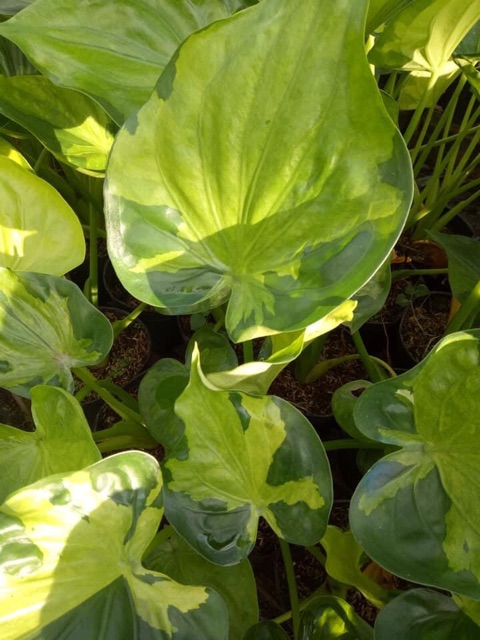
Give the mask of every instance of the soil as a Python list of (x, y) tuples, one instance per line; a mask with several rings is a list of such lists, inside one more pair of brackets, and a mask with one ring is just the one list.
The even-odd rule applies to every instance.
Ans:
[[(150, 337), (147, 329), (141, 322), (136, 320), (120, 334), (115, 341), (109, 355), (107, 365), (100, 367), (90, 367), (90, 372), (99, 380), (108, 380), (123, 387), (145, 368), (149, 360), (150, 354)], [(125, 317), (126, 312), (113, 309), (101, 309), (105, 316), (112, 322)], [(86, 404), (100, 400), (96, 393), (91, 392), (82, 400), (82, 404)], [(76, 393), (84, 386), (79, 379), (75, 378)]]
[(444, 293), (432, 293), (428, 297), (416, 300), (405, 311), (400, 324), (400, 337), (409, 356), (414, 363), (420, 362), (440, 339), (443, 335), (449, 320), (451, 297)]
[[(295, 377), (293, 363), (285, 368), (275, 380), (269, 390), (270, 394), (279, 396), (287, 400), (309, 416), (332, 416), (331, 399), (335, 390), (348, 382), (358, 379), (364, 379), (366, 375), (365, 369), (359, 360), (352, 360), (336, 366), (329, 370), (314, 382), (310, 383), (300, 383)], [(333, 331), (328, 338), (322, 354), (322, 359), (327, 360), (345, 355), (357, 353), (349, 335), (342, 327)]]
[(0, 388), (0, 424), (9, 425), (27, 431), (34, 431), (35, 428), (30, 409), (30, 400), (16, 396), (7, 390)]

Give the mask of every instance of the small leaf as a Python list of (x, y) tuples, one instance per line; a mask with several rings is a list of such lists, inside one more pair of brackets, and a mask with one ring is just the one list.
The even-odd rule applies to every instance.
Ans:
[(209, 384), (202, 372), (196, 350), (193, 357), (189, 385), (175, 403), (175, 412), (184, 424), (184, 436), (168, 454), (163, 466), (166, 480), (165, 495), (166, 513), (169, 521), (194, 548), (208, 559), (219, 564), (233, 564), (246, 557), (254, 545), (259, 517), (264, 517), (279, 537), (295, 544), (309, 545), (317, 542), (324, 533), (332, 501), (330, 471), (323, 447), (313, 428), (301, 413), (285, 401), (273, 396), (255, 397), (239, 392), (218, 390)]
[(29, 397), (30, 388), (39, 383), (62, 387), (73, 393), (72, 368), (97, 364), (109, 353), (113, 339), (112, 327), (106, 317), (90, 304), (77, 286), (62, 278), (32, 273), (16, 273), (0, 267), (0, 386), (7, 388), (22, 396)]
[(0, 503), (4, 501), (8, 494), (35, 481), (55, 473), (67, 472), (81, 469), (100, 460), (101, 456), (93, 440), (90, 429), (79, 403), (70, 395), (61, 389), (38, 385), (31, 390), (33, 418), (37, 429), (32, 433), (9, 426), (0, 424), (0, 466), (4, 471), (0, 477)]
[(364, 555), (363, 549), (355, 540), (351, 532), (342, 532), (339, 528), (329, 525), (321, 542), (327, 554), (325, 568), (329, 576), (340, 582), (358, 589), (364, 596), (368, 600), (377, 607), (382, 607), (390, 598), (389, 594), (379, 585), (362, 572), (361, 566)]
[(480, 521), (477, 508), (478, 498), (476, 487), (480, 484), (479, 414), (480, 406), (480, 329), (452, 334), (443, 339), (425, 359), (412, 370), (394, 379), (372, 385), (360, 397), (354, 411), (356, 425), (366, 437), (400, 448), (375, 464), (367, 473), (358, 486), (352, 499), (350, 511), (350, 523), (356, 539), (370, 557), (387, 570), (408, 580), (450, 590), (476, 599), (480, 598)]
[(359, 617), (351, 606), (342, 599), (330, 596), (322, 596), (314, 599), (310, 602), (302, 614), (299, 633), (299, 640), (373, 640), (373, 629), (363, 620)]

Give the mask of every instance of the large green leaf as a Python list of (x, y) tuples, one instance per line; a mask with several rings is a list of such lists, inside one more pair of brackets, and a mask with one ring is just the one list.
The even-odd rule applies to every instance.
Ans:
[(57, 87), (48, 79), (39, 75), (8, 78), (0, 75), (0, 113), (21, 125), (35, 136), (59, 159), (81, 169), (101, 172), (105, 170), (108, 154), (114, 138), (113, 132), (116, 127), (103, 110), (97, 103), (77, 91)]
[(260, 4), (191, 36), (181, 47), (161, 77), (151, 98), (117, 135), (107, 171), (106, 218), (110, 254), (115, 270), (126, 288), (138, 298), (174, 313), (204, 311), (229, 300), (225, 323), (230, 337), (235, 341), (303, 328), (317, 321), (347, 300), (368, 280), (387, 257), (402, 228), (411, 198), (411, 173), (404, 143), (386, 112), (365, 56), (363, 36), (366, 1), (339, 0), (324, 2), (305, 0), (299, 12), (297, 0), (263, 0)]
[(397, 597), (379, 613), (375, 623), (375, 640), (473, 640), (480, 637), (480, 627), (469, 617), (463, 613), (451, 598), (437, 592), (424, 589), (416, 589), (404, 593)]
[(254, 397), (243, 393), (219, 390), (210, 385), (201, 370), (196, 349), (193, 359), (189, 384), (175, 403), (175, 412), (184, 424), (184, 436), (167, 455), (164, 465), (166, 514), (170, 522), (189, 543), (208, 559), (221, 564), (233, 564), (246, 557), (255, 543), (258, 519), (261, 515), (279, 536), (295, 544), (313, 544), (321, 538), (325, 530), (332, 499), (331, 474), (323, 447), (313, 428), (303, 415), (286, 401), (272, 396)]
[(358, 400), (354, 413), (357, 426), (369, 438), (400, 448), (375, 464), (358, 485), (351, 503), (350, 520), (353, 533), (368, 555), (391, 572), (417, 583), (436, 586), (475, 598), (480, 598), (480, 513), (478, 509), (478, 489), (480, 478), (480, 329), (452, 334), (442, 340), (426, 359), (410, 371), (394, 379), (376, 384), (366, 389)]
[(120, 124), (147, 100), (159, 76), (181, 42), (195, 31), (216, 20), (228, 17), (231, 11), (242, 7), (249, 2), (221, 0), (93, 0), (37, 0), (34, 4), (0, 26), (0, 33), (18, 44), (39, 69), (57, 84), (84, 92), (99, 102), (112, 117)]
[(480, 13), (480, 0), (413, 0), (389, 22), (377, 38), (374, 46), (369, 55), (370, 62), (384, 69), (399, 69), (409, 71), (410, 75), (403, 84), (399, 101), (402, 109), (414, 109), (428, 90), (429, 96), (426, 105), (434, 104), (443, 91), (460, 71), (452, 57), (454, 50), (478, 20)]
[(320, 596), (310, 602), (302, 614), (299, 633), (299, 640), (373, 640), (373, 630), (365, 621), (360, 618), (351, 605), (339, 598), (328, 596)]
[(244, 638), (244, 640), (288, 640), (289, 637), (285, 631), (278, 625), (274, 622), (269, 620), (259, 622), (249, 629)]
[(162, 480), (158, 464), (154, 458), (142, 452), (128, 452), (113, 456), (76, 473), (51, 476), (13, 494), (0, 510), (0, 622), (3, 640), (116, 640), (121, 639), (157, 640), (175, 639), (224, 640), (227, 636), (227, 618), (224, 605), (216, 594), (205, 588), (180, 585), (161, 573), (146, 570), (141, 563), (142, 554), (155, 534), (163, 513), (161, 496)]
[(73, 211), (53, 187), (30, 171), (9, 158), (0, 156), (0, 266), (20, 271), (34, 271), (60, 276), (82, 263), (85, 255), (85, 242), (81, 224)]
[(395, 14), (401, 10), (413, 0), (370, 0), (367, 15), (366, 34), (371, 34), (374, 30), (390, 20)]
[(46, 384), (63, 387), (69, 391), (74, 389), (71, 368), (97, 364), (107, 355), (112, 345), (113, 335), (111, 324), (103, 314), (90, 304), (76, 285), (62, 278), (31, 273), (15, 273), (5, 268), (0, 268), (0, 386), (13, 390), (20, 395), (28, 397), (30, 388), (38, 384)]
[(38, 385), (31, 390), (33, 418), (36, 426), (35, 432), (23, 431), (14, 427), (0, 424), (0, 467), (2, 471), (0, 478), (0, 502), (3, 502), (8, 494), (35, 481), (55, 473), (74, 471), (81, 469), (100, 460), (101, 455), (93, 440), (90, 429), (79, 403), (69, 394), (58, 388)]
[(232, 567), (223, 567), (214, 565), (195, 552), (172, 528), (168, 527), (160, 532), (153, 541), (143, 561), (144, 566), (148, 569), (160, 572), (183, 584), (206, 586), (218, 592), (227, 606), (229, 617), (229, 640), (243, 640), (244, 634), (250, 626), (256, 623), (259, 615), (255, 580), (250, 564), (247, 559)]

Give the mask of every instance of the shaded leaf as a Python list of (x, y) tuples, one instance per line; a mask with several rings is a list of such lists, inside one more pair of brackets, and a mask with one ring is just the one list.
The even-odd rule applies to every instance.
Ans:
[(463, 613), (451, 598), (437, 592), (424, 589), (415, 589), (399, 595), (380, 612), (375, 623), (375, 640), (425, 640), (430, 637), (436, 640), (472, 640), (480, 636), (480, 627), (475, 624), (473, 620)]
[(255, 580), (249, 561), (245, 560), (233, 567), (222, 567), (213, 565), (197, 553), (172, 529), (168, 527), (160, 532), (153, 541), (143, 561), (144, 566), (148, 569), (162, 573), (183, 584), (206, 586), (218, 592), (227, 606), (229, 617), (229, 640), (243, 640), (246, 630), (258, 620), (258, 606)]
[(234, 11), (245, 4), (236, 1), (225, 3), (220, 0), (197, 0), (193, 3), (188, 0), (87, 0), (83, 2), (76, 0), (37, 0), (32, 5), (0, 26), (0, 33), (15, 42), (44, 74), (57, 84), (83, 92), (98, 102), (120, 124), (147, 100), (159, 76), (181, 42), (192, 33), (213, 21), (228, 17), (230, 13), (229, 4)]
[(351, 503), (350, 522), (355, 537), (370, 557), (391, 572), (412, 581), (451, 590), (478, 599), (480, 595), (480, 527), (477, 486), (480, 482), (479, 416), (480, 412), (480, 330), (452, 334), (443, 339), (423, 361), (412, 370), (394, 379), (372, 385), (359, 398), (354, 414), (357, 427), (369, 438), (400, 448), (375, 464), (358, 485)]
[(0, 267), (0, 386), (7, 388), (22, 396), (28, 397), (31, 388), (38, 384), (61, 386), (72, 393), (74, 387), (71, 368), (97, 364), (107, 355), (112, 345), (113, 335), (111, 324), (103, 314), (90, 304), (76, 285), (62, 278), (32, 273), (16, 273)]

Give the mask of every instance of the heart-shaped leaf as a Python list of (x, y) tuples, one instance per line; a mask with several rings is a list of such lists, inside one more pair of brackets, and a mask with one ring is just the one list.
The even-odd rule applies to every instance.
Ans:
[(0, 156), (0, 198), (2, 205), (0, 212), (0, 266), (20, 271), (32, 271), (54, 275), (62, 275), (82, 263), (85, 255), (85, 241), (81, 225), (75, 213), (52, 186), (18, 163), (4, 156)]
[(155, 534), (163, 513), (161, 496), (162, 480), (158, 464), (154, 458), (142, 452), (129, 452), (115, 455), (73, 474), (51, 476), (13, 494), (0, 510), (0, 569), (2, 580), (0, 599), (0, 622), (3, 640), (16, 640), (20, 637), (47, 640), (86, 638), (146, 638), (224, 640), (227, 636), (228, 623), (225, 608), (218, 595), (205, 588), (180, 585), (161, 573), (146, 570), (141, 563), (142, 554)]
[(0, 503), (4, 501), (8, 494), (35, 481), (55, 473), (74, 471), (81, 469), (100, 460), (101, 456), (93, 440), (90, 429), (79, 403), (69, 394), (58, 388), (39, 385), (31, 390), (33, 420), (36, 426), (35, 432), (23, 431), (14, 427), (0, 424), (0, 468), (4, 469), (0, 477)]
[(32, 273), (16, 273), (0, 267), (0, 385), (28, 398), (30, 389), (37, 384), (60, 386), (73, 393), (74, 388), (71, 368), (98, 364), (108, 353), (113, 343), (113, 331), (110, 323), (104, 315), (91, 305), (76, 285), (62, 278)]
[(249, 3), (240, 1), (197, 0), (193, 3), (189, 0), (89, 0), (82, 2), (75, 0), (37, 0), (34, 4), (0, 26), (0, 33), (15, 42), (44, 74), (57, 84), (81, 91), (95, 99), (120, 124), (147, 100), (159, 76), (181, 42), (195, 31), (216, 20), (228, 17), (231, 12)]
[(246, 557), (255, 543), (259, 516), (263, 517), (280, 537), (295, 544), (309, 545), (318, 541), (324, 533), (332, 500), (331, 474), (324, 449), (312, 426), (301, 413), (287, 402), (273, 396), (254, 397), (240, 392), (223, 391), (212, 387), (201, 371), (197, 349), (193, 356), (189, 384), (175, 403), (175, 412), (184, 424), (184, 436), (168, 454), (163, 465), (166, 480), (165, 493), (166, 514), (170, 522), (194, 548), (208, 559), (219, 564), (233, 564)]
[(351, 503), (350, 520), (353, 533), (367, 554), (392, 573), (416, 582), (451, 590), (476, 599), (480, 598), (480, 520), (477, 489), (480, 479), (480, 330), (452, 334), (442, 340), (426, 359), (410, 371), (394, 379), (376, 384), (366, 389), (358, 401), (354, 413), (357, 427), (369, 438), (400, 448), (375, 464), (358, 485)]
[(148, 569), (162, 573), (183, 584), (206, 586), (218, 592), (227, 606), (229, 617), (229, 640), (243, 640), (244, 634), (259, 618), (255, 579), (250, 564), (247, 559), (232, 567), (224, 567), (213, 565), (193, 550), (172, 528), (168, 527), (160, 532), (153, 541), (143, 561), (144, 566)]
[(431, 638), (437, 640), (472, 640), (480, 636), (480, 627), (467, 615), (459, 608), (451, 598), (437, 592), (424, 589), (415, 589), (399, 595), (380, 612), (375, 623), (375, 640), (424, 640)]
[(103, 173), (106, 167), (107, 157), (113, 142), (115, 126), (103, 110), (96, 102), (77, 91), (58, 87), (45, 77), (38, 75), (7, 78), (0, 75), (0, 113), (21, 125), (35, 136), (61, 161), (82, 169)]
[(228, 300), (226, 329), (234, 341), (305, 328), (334, 310), (367, 282), (387, 257), (404, 224), (412, 193), (410, 164), (404, 143), (386, 112), (364, 53), (364, 24), (367, 0), (327, 2), (304, 0), (299, 12), (297, 0), (264, 0), (256, 6), (213, 24), (186, 40), (164, 72), (151, 98), (117, 135), (107, 171), (106, 218), (110, 257), (123, 286), (139, 299), (177, 314), (209, 310)]

